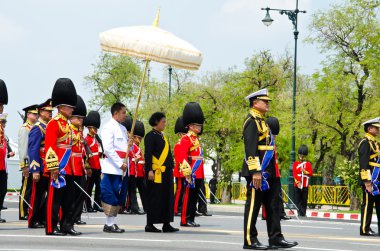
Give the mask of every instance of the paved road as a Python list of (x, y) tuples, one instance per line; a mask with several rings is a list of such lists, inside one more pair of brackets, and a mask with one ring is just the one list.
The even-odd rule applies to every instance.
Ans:
[[(7, 219), (7, 223), (0, 225), (0, 250), (19, 251), (30, 250), (108, 250), (163, 250), (167, 251), (174, 250), (242, 250), (242, 215), (234, 214), (215, 215), (211, 217), (201, 217), (196, 219), (202, 226), (195, 229), (181, 228), (181, 232), (169, 234), (144, 232), (145, 216), (129, 215), (122, 215), (117, 218), (117, 223), (127, 231), (123, 234), (111, 234), (103, 233), (102, 229), (105, 219), (102, 213), (89, 214), (89, 220), (84, 213), (83, 218), (88, 224), (84, 226), (77, 226), (76, 229), (84, 233), (78, 237), (60, 237), (44, 236), (44, 229), (27, 229), (26, 222), (18, 221), (16, 203), (6, 203), (10, 208), (2, 212), (2, 216)], [(304, 220), (302, 225), (296, 220), (282, 222), (283, 231), (287, 239), (296, 240), (301, 244), (292, 250), (346, 251), (351, 250), (380, 250), (380, 237), (365, 238), (358, 235), (359, 230), (358, 223), (347, 222)], [(259, 220), (258, 225), (260, 240), (267, 244), (265, 221)], [(174, 225), (179, 226), (179, 218), (176, 216)], [(375, 225), (373, 229), (377, 230)]]

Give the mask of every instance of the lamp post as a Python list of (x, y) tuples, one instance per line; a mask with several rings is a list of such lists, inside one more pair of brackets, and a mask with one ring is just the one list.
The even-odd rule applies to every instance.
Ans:
[(266, 26), (270, 26), (274, 20), (270, 16), (269, 11), (278, 11), (281, 15), (286, 14), (291, 22), (292, 22), (294, 31), (293, 31), (295, 43), (294, 56), (293, 79), (293, 84), (292, 107), (292, 114), (291, 133), (292, 131), (291, 140), (290, 166), (289, 173), (289, 182), (288, 186), (289, 190), (288, 192), (291, 199), (294, 201), (295, 194), (294, 193), (294, 179), (292, 170), (295, 159), (295, 128), (296, 108), (296, 104), (297, 74), (297, 42), (299, 33), (298, 28), (298, 13), (306, 13), (306, 11), (300, 11), (298, 8), (298, 0), (296, 0), (296, 10), (277, 9), (273, 9), (268, 7), (261, 9), (266, 11), (266, 15), (262, 21)]
[(168, 69), (169, 75), (169, 102), (171, 102), (171, 87), (172, 73), (172, 68), (170, 64)]

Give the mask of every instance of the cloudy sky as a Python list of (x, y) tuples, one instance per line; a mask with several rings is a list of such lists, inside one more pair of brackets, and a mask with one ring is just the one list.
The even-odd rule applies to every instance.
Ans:
[[(7, 83), (9, 95), (9, 104), (4, 110), (9, 113), (8, 134), (15, 140), (21, 120), (16, 112), (26, 106), (35, 103), (39, 103), (49, 98), (55, 80), (60, 77), (69, 77), (74, 81), (78, 93), (86, 100), (91, 99), (91, 93), (85, 88), (83, 78), (92, 71), (92, 65), (100, 55), (98, 33), (114, 27), (151, 24), (157, 8), (161, 8), (160, 28), (161, 27), (188, 41), (204, 53), (204, 59), (199, 74), (209, 71), (222, 70), (232, 66), (243, 68), (244, 59), (256, 52), (265, 49), (270, 49), (278, 55), (283, 53), (286, 49), (293, 53), (293, 43), (292, 24), (286, 17), (276, 13), (270, 13), (275, 22), (269, 27), (264, 26), (261, 21), (266, 14), (259, 8), (264, 7), (295, 9), (295, 0), (176, 0), (106, 0), (19, 0), (15, 1), (2, 1), (0, 12), (0, 77)], [(299, 65), (303, 73), (311, 73), (323, 58), (315, 47), (301, 42), (308, 33), (308, 25), (312, 13), (320, 9), (327, 9), (330, 4), (341, 0), (330, 1), (300, 0), (299, 9), (308, 10), (308, 14), (300, 14), (299, 25), (300, 34)], [(153, 77), (162, 80), (167, 79), (162, 71), (163, 65), (152, 64)]]

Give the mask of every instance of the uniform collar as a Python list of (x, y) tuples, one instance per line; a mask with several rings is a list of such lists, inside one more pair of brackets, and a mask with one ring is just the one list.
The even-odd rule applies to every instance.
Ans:
[(67, 117), (60, 113), (59, 114), (58, 112), (57, 117), (62, 119), (62, 120), (66, 121), (69, 119)]
[(197, 137), (197, 134), (194, 132), (189, 130), (188, 133), (189, 136), (192, 136)]
[(75, 131), (80, 131), (78, 127), (72, 124), (70, 124), (71, 129)]
[(40, 118), (39, 117), (38, 121), (43, 124), (46, 125), (48, 124), (43, 120)]
[(252, 108), (250, 110), (250, 114), (255, 117), (263, 118), (264, 116), (264, 114), (256, 109)]
[(29, 120), (27, 118), (26, 123), (31, 126), (34, 124)]
[(367, 139), (374, 141), (376, 141), (376, 139), (372, 134), (368, 133), (366, 133), (365, 136)]
[(117, 120), (112, 117), (111, 119), (112, 123), (119, 125), (121, 125)]

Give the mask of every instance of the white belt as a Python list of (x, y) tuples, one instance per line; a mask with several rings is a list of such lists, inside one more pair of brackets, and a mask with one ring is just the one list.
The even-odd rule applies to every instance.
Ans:
[[(303, 177), (309, 179), (310, 177), (304, 174), (303, 173)], [(297, 174), (298, 177), (302, 177), (302, 174)]]
[(83, 156), (82, 153), (72, 153), (72, 156), (75, 157), (82, 157)]

